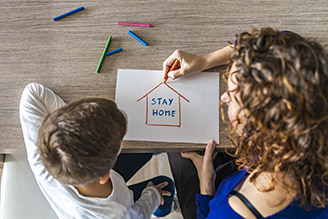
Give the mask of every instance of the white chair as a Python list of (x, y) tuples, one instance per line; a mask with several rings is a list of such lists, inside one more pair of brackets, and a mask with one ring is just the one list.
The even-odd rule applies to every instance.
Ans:
[(28, 163), (27, 159), (26, 154), (12, 154), (5, 156), (5, 161), (3, 166), (3, 170), (1, 184), (1, 205), (0, 212), (1, 210), (0, 218), (5, 219), (51, 219), (58, 218), (41, 192), (37, 184), (33, 174)]

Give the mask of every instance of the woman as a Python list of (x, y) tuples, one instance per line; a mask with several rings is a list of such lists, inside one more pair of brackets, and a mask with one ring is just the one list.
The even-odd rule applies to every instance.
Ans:
[[(215, 141), (210, 141), (206, 147), (204, 157), (194, 152), (182, 153), (182, 157), (191, 159), (197, 170), (199, 181), (200, 193), (196, 195), (197, 211), (197, 218), (328, 218), (327, 196), (328, 180), (328, 147), (325, 141), (328, 137), (328, 59), (327, 54), (319, 44), (291, 32), (280, 32), (269, 28), (255, 29), (238, 35), (234, 46), (229, 46), (213, 53), (203, 56), (195, 56), (178, 50), (169, 57), (164, 63), (164, 78), (170, 77), (173, 79), (186, 74), (201, 71), (227, 62), (231, 56), (231, 60), (228, 70), (225, 75), (228, 80), (228, 89), (221, 97), (221, 101), (228, 105), (229, 130), (232, 141), (236, 148), (234, 155), (238, 169), (228, 176), (217, 186), (217, 175), (221, 173), (213, 162), (215, 145)], [(193, 218), (185, 212), (195, 212), (192, 206), (185, 208), (185, 204), (193, 201), (184, 197), (194, 196), (184, 191), (179, 193), (183, 186), (179, 181), (192, 182), (192, 177), (185, 174), (187, 167), (180, 167), (186, 163), (176, 154), (169, 154), (170, 162), (177, 187), (179, 199), (184, 200), (181, 204), (182, 212), (186, 218)], [(180, 60), (180, 68), (168, 73), (169, 68), (175, 59)]]

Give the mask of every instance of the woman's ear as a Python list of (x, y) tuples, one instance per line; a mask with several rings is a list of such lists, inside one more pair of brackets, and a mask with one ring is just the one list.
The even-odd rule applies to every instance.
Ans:
[(110, 169), (104, 176), (99, 178), (99, 183), (101, 184), (105, 184), (108, 180), (110, 176)]

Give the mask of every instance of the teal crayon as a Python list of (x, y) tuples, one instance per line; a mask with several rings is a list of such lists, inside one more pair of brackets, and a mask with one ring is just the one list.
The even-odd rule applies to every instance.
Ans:
[(141, 43), (145, 46), (148, 46), (148, 44), (135, 34), (131, 31), (129, 30), (128, 29), (128, 33)]

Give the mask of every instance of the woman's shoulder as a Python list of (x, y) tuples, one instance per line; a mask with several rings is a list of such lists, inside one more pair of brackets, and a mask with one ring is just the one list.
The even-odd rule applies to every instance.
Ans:
[(237, 170), (232, 173), (223, 180), (222, 181), (219, 185), (218, 189), (217, 189), (215, 197), (220, 196), (220, 197), (225, 196), (227, 196), (238, 184), (244, 177), (247, 173), (247, 171), (245, 170), (240, 170), (242, 171)]
[[(264, 216), (263, 218), (274, 219), (278, 219), (301, 218), (307, 218), (320, 219), (324, 219), (328, 218), (328, 207), (324, 208), (316, 208), (312, 207), (308, 209), (305, 209), (301, 207), (299, 203), (293, 202), (285, 208), (280, 211), (275, 213), (271, 215)], [(254, 215), (237, 197), (233, 196), (233, 197), (229, 198), (226, 204), (226, 207), (225, 212), (231, 212), (228, 214), (232, 215), (237, 215), (241, 218), (256, 218)], [(238, 218), (239, 217), (235, 216), (234, 218)]]
[(219, 216), (223, 218), (241, 219), (242, 217), (232, 209), (229, 205), (228, 201), (228, 197), (231, 191), (237, 186), (240, 181), (243, 181), (243, 179), (247, 173), (246, 169), (240, 171), (236, 171), (231, 174), (225, 179), (220, 183), (219, 188), (218, 188), (214, 198), (209, 203), (211, 211), (209, 213), (208, 218), (216, 218), (218, 214)]
[[(243, 217), (248, 218), (255, 218), (251, 210), (255, 210), (265, 217), (268, 218), (317, 218), (322, 218), (322, 215), (326, 215), (323, 218), (327, 217), (327, 209), (323, 208), (308, 207), (307, 210), (301, 207), (298, 197), (298, 187), (293, 186), (293, 180), (285, 180), (289, 186), (287, 188), (285, 184), (278, 183), (279, 177), (275, 178), (278, 180), (273, 189), (268, 189), (268, 186), (272, 180), (269, 173), (267, 174), (263, 173), (253, 182), (250, 180), (253, 173), (244, 178), (245, 180), (239, 182), (237, 186), (233, 187), (235, 191), (248, 200), (244, 201), (239, 196), (233, 195), (229, 196), (227, 201), (229, 207)], [(247, 207), (251, 205), (254, 207)]]
[(311, 206), (310, 206), (305, 209), (303, 208), (297, 200), (294, 200), (293, 202), (289, 204), (286, 208), (266, 218), (292, 218), (309, 218), (324, 219), (328, 218), (328, 205), (324, 208), (319, 208)]

